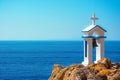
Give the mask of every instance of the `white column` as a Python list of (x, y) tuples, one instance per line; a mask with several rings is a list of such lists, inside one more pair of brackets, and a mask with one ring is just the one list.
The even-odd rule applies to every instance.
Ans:
[(105, 58), (104, 57), (104, 38), (102, 38), (100, 39), (101, 43), (101, 59)]
[(92, 38), (89, 38), (88, 41), (88, 51), (87, 49), (88, 53), (88, 58), (89, 64), (92, 63), (92, 48), (93, 50), (92, 42)]
[(97, 63), (97, 61), (103, 59), (104, 57), (104, 38), (99, 38), (101, 39), (98, 39), (97, 43), (98, 47), (96, 47), (96, 59), (95, 63)]
[[(84, 61), (81, 63), (86, 66), (87, 65), (91, 63), (92, 63), (92, 39), (91, 38), (88, 38), (84, 39)], [(86, 50), (87, 52), (87, 56), (85, 56), (86, 54)], [(85, 40), (86, 42), (87, 40), (87, 46), (86, 44)]]

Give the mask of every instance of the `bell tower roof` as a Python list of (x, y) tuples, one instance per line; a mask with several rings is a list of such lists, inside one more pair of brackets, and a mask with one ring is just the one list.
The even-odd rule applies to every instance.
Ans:
[(88, 32), (92, 30), (97, 27), (98, 27), (105, 32), (107, 32), (107, 31), (98, 25), (91, 25), (82, 30), (82, 32)]
[(97, 17), (96, 19), (95, 13), (90, 19), (92, 20), (92, 24), (81, 31), (84, 32), (88, 32), (97, 27), (98, 27), (105, 32), (107, 31), (98, 25), (95, 25), (95, 21), (99, 19)]

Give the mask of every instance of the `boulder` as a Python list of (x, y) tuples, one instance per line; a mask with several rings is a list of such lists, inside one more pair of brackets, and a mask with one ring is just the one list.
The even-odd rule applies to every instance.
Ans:
[(104, 68), (105, 66), (108, 70), (112, 65), (111, 62), (109, 58), (105, 58), (103, 59), (98, 61), (97, 64), (100, 65), (104, 65)]
[(120, 80), (120, 69), (118, 69), (116, 70), (109, 75), (107, 76), (108, 80)]
[[(50, 80), (120, 80), (120, 67), (118, 66), (120, 66), (117, 62), (116, 64), (114, 62), (114, 66), (111, 62), (110, 59), (106, 58), (105, 59), (99, 60), (97, 64), (89, 64), (88, 66), (84, 66), (81, 64), (73, 64), (67, 67), (63, 67), (58, 64), (55, 64), (53, 68), (52, 73), (49, 79)], [(115, 65), (116, 66), (118, 67), (116, 69)]]

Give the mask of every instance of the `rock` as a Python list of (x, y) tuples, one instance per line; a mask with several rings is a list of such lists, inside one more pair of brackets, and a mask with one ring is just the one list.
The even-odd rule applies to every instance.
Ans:
[(101, 60), (99, 60), (97, 64), (99, 65), (101, 65), (99, 64), (104, 65), (104, 68), (105, 66), (108, 70), (112, 65), (110, 59), (106, 58), (105, 58)]
[(113, 68), (117, 69), (120, 68), (120, 62), (116, 62), (118, 63), (112, 63)]
[(94, 71), (98, 72), (102, 70), (109, 69), (110, 69), (112, 65), (110, 59), (106, 58), (105, 58), (101, 60), (99, 60), (97, 64), (89, 64), (87, 67), (91, 69), (94, 69)]
[[(120, 70), (119, 65), (118, 63), (113, 65), (113, 63), (112, 65), (110, 59), (105, 58), (105, 59), (98, 61), (98, 63), (96, 64), (89, 64), (88, 66), (84, 66), (80, 64), (73, 64), (67, 67), (63, 67), (58, 64), (55, 64), (53, 68), (52, 73), (49, 79), (50, 80), (120, 80)], [(116, 65), (117, 67), (117, 68), (115, 67)]]
[(120, 80), (120, 69), (118, 69), (113, 72), (108, 76), (107, 75), (108, 80)]
[[(63, 73), (66, 69), (62, 67), (58, 64), (55, 64), (53, 68), (51, 78), (50, 76), (49, 80), (59, 80), (63, 77), (61, 76), (65, 74)], [(58, 75), (58, 73), (59, 73), (59, 74)]]
[(107, 80), (107, 76), (113, 72), (113, 70), (107, 69), (103, 70), (102, 70), (97, 73), (97, 75), (101, 77), (102, 79), (103, 80)]

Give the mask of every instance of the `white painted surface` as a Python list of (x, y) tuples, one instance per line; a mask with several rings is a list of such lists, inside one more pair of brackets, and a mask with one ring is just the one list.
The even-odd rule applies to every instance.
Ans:
[[(84, 45), (84, 61), (81, 63), (86, 66), (87, 65), (91, 63), (93, 63), (92, 60), (92, 56), (93, 42), (93, 38), (84, 38), (84, 41), (87, 41), (87, 47), (85, 47), (85, 42)], [(89, 26), (83, 30), (82, 30), (84, 33), (83, 37), (84, 36), (104, 36), (104, 34), (105, 30), (104, 30), (100, 27), (96, 25), (93, 24)], [(96, 48), (96, 61), (93, 62), (97, 63), (97, 61), (103, 59), (104, 57), (104, 38), (96, 38), (96, 42), (98, 46)], [(85, 50), (87, 50), (87, 57), (85, 57)], [(85, 49), (86, 48), (88, 49)]]
[[(92, 46), (91, 48), (92, 44), (92, 38), (86, 38), (88, 39), (83, 39), (85, 40), (84, 43), (84, 61), (81, 63), (86, 66), (87, 65), (91, 63), (92, 63)], [(85, 45), (85, 41), (87, 41), (87, 57), (85, 57), (85, 49), (86, 51), (85, 47), (86, 49)]]
[(91, 25), (82, 30), (83, 31), (89, 31), (95, 27), (97, 25)]
[(97, 40), (97, 43), (98, 47), (96, 47), (96, 59), (95, 63), (97, 63), (97, 61), (103, 59), (104, 57), (104, 38), (100, 38), (98, 42)]

